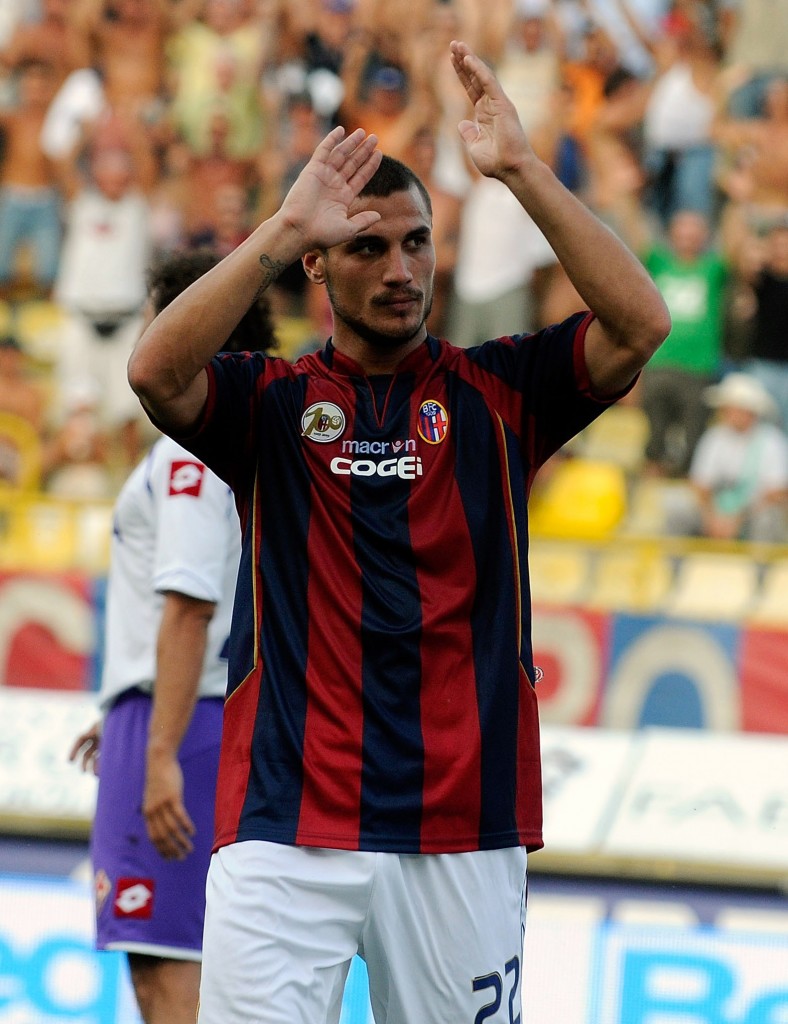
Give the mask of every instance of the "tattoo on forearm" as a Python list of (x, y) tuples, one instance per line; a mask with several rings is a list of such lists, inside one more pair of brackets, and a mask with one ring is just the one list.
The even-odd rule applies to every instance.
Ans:
[(268, 254), (264, 253), (259, 256), (259, 262), (263, 270), (263, 279), (255, 296), (255, 301), (258, 300), (263, 293), (269, 286), (283, 271), (287, 267), (284, 263), (274, 260)]

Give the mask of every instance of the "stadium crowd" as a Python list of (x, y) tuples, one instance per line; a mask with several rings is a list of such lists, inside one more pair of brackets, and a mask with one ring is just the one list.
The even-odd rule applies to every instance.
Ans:
[[(177, 251), (207, 246), (226, 254), (278, 205), (323, 134), (336, 123), (377, 133), (382, 150), (412, 166), (431, 191), (439, 268), (429, 330), (464, 345), (558, 321), (582, 305), (541, 234), (504, 186), (475, 172), (463, 155), (456, 125), (468, 111), (447, 56), (450, 39), (464, 39), (494, 67), (541, 159), (638, 254), (658, 284), (672, 313), (673, 330), (629, 397), (649, 422), (643, 473), (694, 482), (699, 505), (690, 530), (716, 536), (788, 541), (784, 512), (788, 485), (788, 0), (91, 0), (5, 0), (0, 24), (0, 413), (27, 420), (42, 440), (42, 485), (55, 495), (111, 498), (152, 437), (126, 381), (125, 365), (139, 329), (151, 261)], [(326, 298), (296, 263), (281, 276), (271, 296), (282, 340), (291, 356), (321, 344), (332, 329)], [(28, 350), (25, 313), (43, 307), (52, 312), (48, 358)], [(13, 460), (0, 454), (0, 475), (13, 476)], [(770, 505), (769, 516), (749, 515), (748, 505)], [(724, 495), (726, 514), (714, 507), (718, 488)], [(731, 402), (747, 416), (724, 415)]]

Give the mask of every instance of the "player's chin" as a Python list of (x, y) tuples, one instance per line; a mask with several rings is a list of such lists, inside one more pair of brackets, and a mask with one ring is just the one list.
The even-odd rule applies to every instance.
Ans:
[(412, 337), (421, 327), (427, 318), (423, 302), (409, 302), (411, 303), (394, 304), (385, 306), (377, 310), (378, 316), (376, 317), (381, 332), (390, 334), (402, 340)]

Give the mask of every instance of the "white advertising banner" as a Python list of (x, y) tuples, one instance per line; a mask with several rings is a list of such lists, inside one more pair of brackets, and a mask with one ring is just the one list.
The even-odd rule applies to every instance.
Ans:
[(728, 910), (724, 892), (717, 893), (713, 909), (706, 905), (706, 922), (699, 919), (692, 897), (683, 900), (681, 888), (673, 887), (607, 895), (575, 897), (543, 897), (530, 900), (526, 930), (523, 975), (523, 1024), (546, 1022), (561, 1024), (784, 1024), (788, 1019), (788, 916), (779, 897), (773, 896), (768, 909), (752, 912), (733, 904)]
[[(710, 903), (707, 891), (683, 891), (677, 887), (588, 885), (582, 893), (558, 895), (536, 885), (529, 900), (521, 981), (522, 1015), (518, 1014), (519, 1000), (502, 1000), (500, 1010), (491, 1016), (481, 1007), (475, 1020), (499, 1024), (621, 1024), (784, 1024), (788, 1019), (788, 914), (781, 896), (762, 897), (754, 903), (719, 891)], [(123, 954), (94, 951), (93, 910), (90, 885), (67, 879), (0, 875), (0, 1024), (140, 1024)], [(364, 963), (355, 958), (346, 987), (339, 1024), (372, 1024)]]
[[(545, 852), (534, 857), (533, 870), (629, 871), (644, 877), (662, 877), (667, 862), (674, 877), (698, 878), (698, 870), (710, 866), (713, 876), (762, 884), (764, 878), (788, 881), (788, 736), (659, 728), (629, 731), (582, 727), (542, 726)], [(0, 831), (87, 836), (94, 811), (97, 779), (67, 761), (68, 750), (77, 736), (97, 718), (95, 697), (89, 694), (0, 688)]]
[[(0, 875), (0, 1024), (142, 1024), (129, 978), (126, 956), (118, 952), (97, 952), (94, 946), (93, 905), (89, 885), (71, 880)], [(345, 989), (340, 1024), (373, 1024), (369, 1002), (367, 976), (363, 962), (357, 958), (353, 962)]]
[(0, 1024), (141, 1024), (129, 981), (125, 957), (118, 953), (97, 953), (94, 948), (94, 930), (91, 892), (86, 884), (63, 880), (0, 876)]
[(737, 868), (767, 869), (788, 876), (788, 737), (679, 730), (654, 729), (642, 732), (638, 756), (627, 779), (615, 816), (607, 828), (603, 852), (610, 855), (643, 858), (667, 858), (675, 862), (721, 864)]
[(590, 996), (590, 1012), (583, 1024), (603, 1021), (607, 1024), (778, 1024), (788, 1019), (788, 936), (722, 933), (715, 930), (636, 929), (611, 926), (600, 930), (595, 957), (595, 980)]
[(633, 760), (637, 755), (633, 734), (628, 732), (603, 730), (594, 728), (546, 727), (542, 730), (542, 761), (544, 804), (544, 831), (546, 850), (555, 853), (591, 854), (604, 842), (606, 825), (618, 802), (624, 779), (628, 777)]
[(53, 691), (43, 691), (0, 688), (0, 827), (16, 830), (25, 827), (34, 832), (39, 828), (86, 832), (93, 817), (97, 780), (92, 774), (85, 774), (67, 760), (69, 749), (76, 737), (98, 718), (94, 698), (88, 694)]

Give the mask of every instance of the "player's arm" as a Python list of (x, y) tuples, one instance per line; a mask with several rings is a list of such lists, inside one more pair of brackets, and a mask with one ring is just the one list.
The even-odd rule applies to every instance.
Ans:
[(644, 267), (631, 251), (592, 214), (590, 210), (562, 185), (548, 166), (536, 157), (525, 135), (514, 108), (490, 69), (463, 43), (451, 43), (452, 64), (473, 105), (474, 120), (463, 120), (458, 127), (472, 160), (481, 173), (504, 182), (544, 234), (578, 293), (596, 317), (586, 334), (585, 353), (587, 369), (596, 394), (613, 395), (626, 387), (670, 332), (670, 318), (663, 299)]
[(350, 216), (349, 206), (380, 164), (375, 137), (358, 130), (345, 138), (343, 128), (336, 128), (324, 138), (290, 190), (278, 212), (261, 224), (240, 246), (169, 304), (145, 331), (129, 361), (129, 380), (143, 405), (160, 425), (187, 431), (198, 419), (207, 396), (206, 366), (223, 345), (257, 296), (267, 289), (283, 270), (310, 249), (327, 247), (347, 241), (376, 222), (380, 215), (369, 210)]
[(195, 828), (183, 802), (183, 778), (177, 755), (195, 707), (207, 644), (207, 630), (216, 606), (211, 602), (193, 598), (174, 591), (165, 593), (164, 608), (157, 640), (156, 677), (153, 690), (152, 709), (146, 755), (146, 775), (143, 802), (143, 812), (150, 838), (161, 854), (168, 859), (183, 859), (191, 850)]

